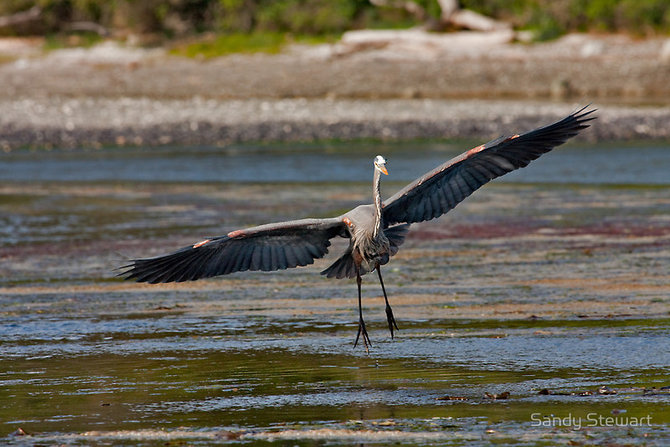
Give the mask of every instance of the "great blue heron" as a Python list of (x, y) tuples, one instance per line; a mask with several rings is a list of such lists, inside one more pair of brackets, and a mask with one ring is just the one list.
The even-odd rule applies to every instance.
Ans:
[(398, 250), (403, 242), (411, 224), (436, 218), (446, 213), (480, 187), (495, 178), (522, 167), (575, 135), (588, 126), (587, 122), (595, 118), (591, 114), (596, 110), (587, 110), (587, 106), (554, 123), (520, 135), (504, 136), (468, 151), (439, 166), (411, 183), (383, 203), (380, 191), (380, 174), (388, 174), (385, 159), (379, 155), (374, 158), (373, 204), (361, 205), (338, 217), (323, 219), (305, 219), (262, 225), (251, 228), (232, 231), (225, 235), (206, 239), (167, 255), (131, 261), (119, 275), (128, 279), (151, 283), (180, 282), (250, 270), (272, 271), (308, 265), (327, 254), (331, 238), (338, 236), (350, 239), (349, 246), (342, 256), (321, 273), (330, 278), (357, 278), (359, 325), (354, 347), (362, 336), (367, 351), (370, 342), (363, 317), (361, 299), (361, 276), (373, 270), (377, 271), (385, 301), (388, 326), (392, 339), (397, 326), (387, 295), (380, 270)]

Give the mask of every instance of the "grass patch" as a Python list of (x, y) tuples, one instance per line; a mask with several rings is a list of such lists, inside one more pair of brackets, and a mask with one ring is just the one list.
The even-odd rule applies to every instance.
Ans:
[(8, 63), (13, 62), (17, 60), (17, 57), (12, 55), (0, 54), (0, 65), (2, 65)]
[(329, 44), (333, 44), (340, 40), (342, 33), (329, 33), (331, 34), (308, 35), (291, 35), (286, 37), (290, 43), (294, 43), (310, 45), (316, 45), (328, 43)]
[(46, 36), (43, 46), (44, 51), (58, 50), (59, 49), (80, 47), (89, 48), (102, 42), (105, 39), (96, 33), (83, 32), (85, 33), (63, 34), (53, 34)]
[(293, 43), (312, 45), (335, 42), (340, 38), (340, 34), (307, 35), (294, 35), (276, 32), (255, 32), (248, 33), (211, 34), (194, 41), (176, 44), (170, 51), (171, 54), (185, 57), (209, 59), (236, 53), (263, 53), (274, 54), (278, 53), (287, 45)]
[(234, 53), (255, 53), (260, 52), (274, 54), (280, 52), (282, 48), (288, 41), (286, 37), (283, 33), (271, 33), (261, 32), (249, 34), (237, 33), (212, 36), (208, 36), (201, 40), (184, 44), (180, 44), (171, 49), (170, 53), (181, 56), (192, 58), (203, 58), (207, 59)]

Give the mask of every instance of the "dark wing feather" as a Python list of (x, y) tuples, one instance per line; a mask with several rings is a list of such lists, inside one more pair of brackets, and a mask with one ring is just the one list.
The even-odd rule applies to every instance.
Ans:
[(589, 115), (596, 110), (586, 110), (587, 106), (559, 121), (523, 134), (509, 137), (504, 136), (466, 152), (431, 171), (407, 186), (386, 201), (383, 210), (384, 225), (388, 226), (403, 222), (413, 223), (432, 219), (446, 213), (479, 188), (491, 180), (519, 168), (527, 166), (531, 162), (577, 134), (588, 126), (587, 122), (596, 118)]
[(180, 282), (249, 270), (273, 271), (311, 264), (317, 258), (321, 258), (327, 253), (331, 238), (344, 233), (346, 226), (339, 217), (330, 219), (306, 219), (265, 225), (231, 232), (227, 235), (218, 237), (189, 246), (167, 255), (144, 259), (138, 259), (123, 267), (124, 271), (119, 274), (129, 280), (153, 283)]

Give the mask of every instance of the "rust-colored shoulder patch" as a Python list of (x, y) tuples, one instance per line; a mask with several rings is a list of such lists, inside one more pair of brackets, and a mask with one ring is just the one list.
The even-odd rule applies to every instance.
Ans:
[(194, 248), (198, 248), (210, 242), (210, 239), (206, 239), (204, 240), (196, 243), (191, 247)]
[(467, 151), (467, 155), (470, 156), (477, 153), (481, 151), (486, 147), (484, 146), (486, 145), (482, 144)]
[(239, 237), (244, 235), (244, 231), (242, 230), (234, 230), (236, 231), (232, 231), (227, 234), (228, 237), (231, 238)]
[(353, 227), (353, 223), (348, 217), (344, 217), (342, 220), (349, 228)]

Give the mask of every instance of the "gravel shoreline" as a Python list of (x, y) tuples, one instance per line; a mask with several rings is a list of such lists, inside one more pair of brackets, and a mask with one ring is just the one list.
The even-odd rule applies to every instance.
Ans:
[[(85, 98), (49, 98), (45, 99), (0, 100), (0, 147), (6, 152), (22, 147), (95, 148), (112, 145), (124, 146), (197, 145), (226, 145), (232, 143), (348, 139), (487, 138), (527, 130), (559, 118), (575, 110), (580, 104), (507, 101), (402, 99), (386, 100), (271, 99), (219, 100), (198, 98), (191, 100), (159, 100), (143, 98)], [(670, 108), (606, 106), (598, 106), (598, 121), (580, 138), (592, 141), (662, 139), (670, 138)]]
[(491, 138), (530, 129), (557, 119), (588, 103), (599, 109), (597, 122), (579, 138), (595, 141), (670, 139), (670, 39), (633, 40), (622, 36), (569, 35), (554, 42), (529, 45), (502, 42), (487, 35), (468, 33), (418, 35), (413, 31), (395, 33), (391, 41), (375, 41), (385, 35), (372, 32), (372, 40), (364, 44), (346, 34), (336, 45), (293, 47), (278, 55), (240, 54), (208, 60), (186, 59), (168, 55), (164, 49), (143, 49), (107, 42), (92, 48), (72, 48), (43, 53), (35, 43), (0, 38), (0, 150), (7, 152), (23, 147), (84, 148), (117, 145), (225, 145), (230, 143), (335, 139)]

